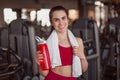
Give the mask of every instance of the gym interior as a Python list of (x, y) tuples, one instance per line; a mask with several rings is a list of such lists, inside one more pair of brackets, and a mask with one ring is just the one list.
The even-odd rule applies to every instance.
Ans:
[(85, 79), (83, 80), (120, 80), (120, 0), (2, 0), (0, 3), (0, 80), (44, 80), (42, 76), (40, 75), (39, 71), (39, 67), (36, 62), (36, 54), (35, 54), (37, 50), (35, 36), (38, 36), (42, 38), (47, 39), (49, 35), (51, 28), (49, 18), (49, 12), (52, 7), (57, 5), (61, 5), (68, 9), (70, 21), (69, 28), (74, 34), (76, 36), (82, 38), (84, 45), (84, 49), (88, 62), (88, 69), (83, 75)]

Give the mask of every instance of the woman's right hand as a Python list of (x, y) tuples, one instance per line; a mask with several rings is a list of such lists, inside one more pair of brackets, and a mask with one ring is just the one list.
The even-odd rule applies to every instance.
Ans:
[(36, 61), (38, 65), (40, 65), (40, 61), (44, 60), (43, 59), (43, 54), (39, 54), (42, 52), (38, 51), (36, 53)]
[[(42, 55), (40, 51), (37, 51), (36, 54), (36, 61), (39, 66), (40, 66), (40, 62), (41, 61), (43, 60), (43, 53)], [(39, 67), (40, 71), (39, 69), (41, 75), (45, 77), (48, 75), (49, 70), (42, 70), (41, 67)]]

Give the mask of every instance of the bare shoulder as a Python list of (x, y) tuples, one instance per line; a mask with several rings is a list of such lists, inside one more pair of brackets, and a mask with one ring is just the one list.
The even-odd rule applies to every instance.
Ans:
[(78, 43), (81, 48), (84, 48), (83, 40), (81, 38), (77, 37), (75, 37)]
[(83, 40), (81, 38), (77, 37), (75, 37), (79, 44), (83, 44)]

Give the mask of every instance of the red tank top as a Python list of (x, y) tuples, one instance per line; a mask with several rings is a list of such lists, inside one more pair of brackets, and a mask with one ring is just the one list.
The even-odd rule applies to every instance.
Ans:
[(62, 66), (68, 65), (72, 65), (72, 55), (73, 55), (72, 51), (72, 47), (64, 47), (59, 45), (59, 48), (61, 60)]

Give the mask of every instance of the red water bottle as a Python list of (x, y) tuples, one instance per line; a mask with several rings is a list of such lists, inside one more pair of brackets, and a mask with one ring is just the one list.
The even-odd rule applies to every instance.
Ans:
[(41, 61), (39, 62), (42, 70), (49, 70), (51, 68), (50, 59), (48, 48), (45, 40), (40, 38), (41, 37), (36, 36), (35, 39), (37, 40), (38, 46), (38, 52), (39, 50), (41, 55), (42, 54), (43, 55), (43, 59), (39, 60)]

